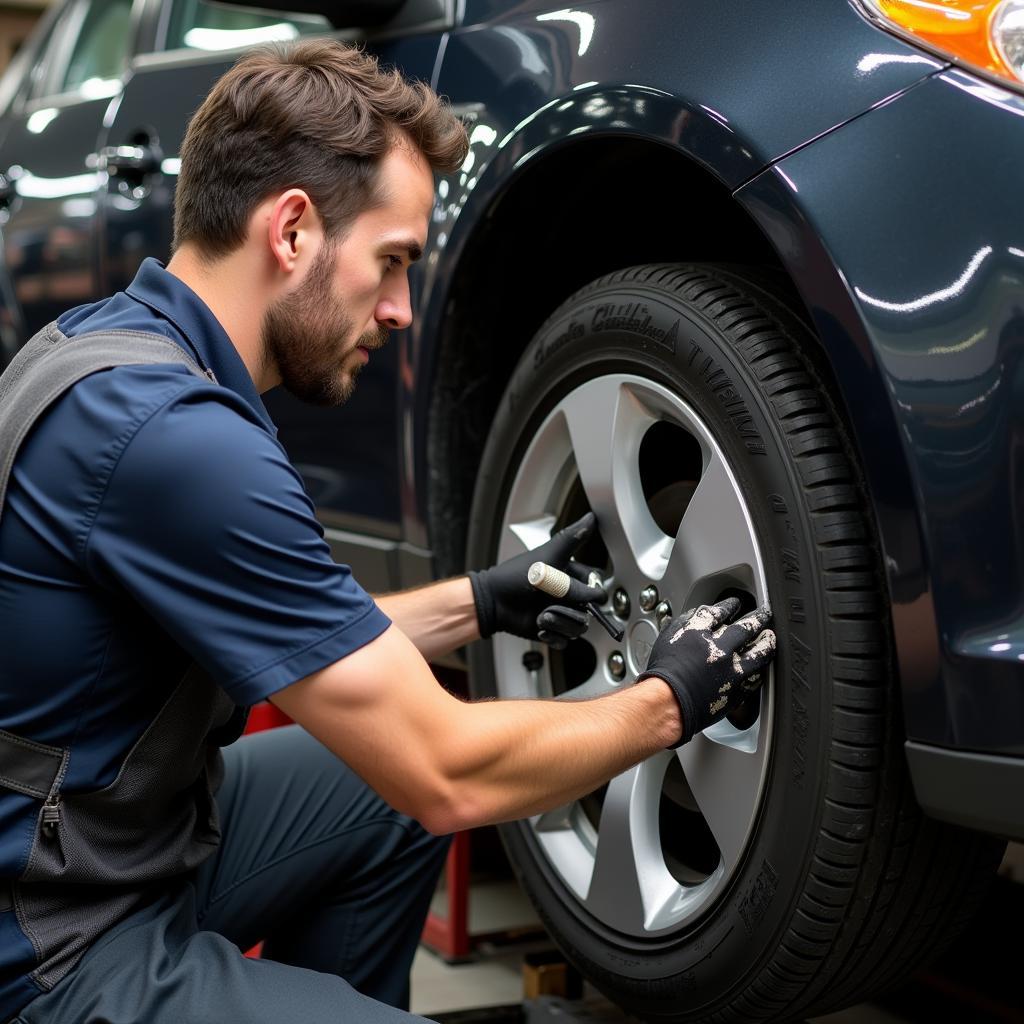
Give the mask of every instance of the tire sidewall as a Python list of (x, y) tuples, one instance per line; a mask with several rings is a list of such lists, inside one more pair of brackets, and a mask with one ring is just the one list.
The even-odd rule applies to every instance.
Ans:
[[(831, 697), (827, 616), (810, 513), (802, 496), (798, 469), (764, 383), (759, 380), (753, 345), (737, 340), (682, 298), (654, 285), (616, 281), (590, 286), (564, 304), (529, 344), (505, 392), (485, 449), (475, 491), (468, 540), (469, 566), (492, 565), (509, 490), (528, 444), (549, 412), (567, 393), (587, 380), (608, 373), (634, 373), (669, 387), (699, 414), (717, 441), (745, 497), (764, 564), (779, 642), (773, 677), (773, 734), (760, 811), (744, 856), (728, 887), (702, 915), (670, 939), (648, 942), (618, 934), (585, 912), (542, 856), (524, 823), (504, 825), (501, 832), (515, 870), (558, 944), (594, 983), (635, 1011), (669, 1019), (678, 1013), (711, 1012), (759, 971), (775, 951), (805, 887), (819, 822), (829, 755)], [(471, 687), (475, 698), (498, 695), (490, 643), (482, 642), (470, 650)]]

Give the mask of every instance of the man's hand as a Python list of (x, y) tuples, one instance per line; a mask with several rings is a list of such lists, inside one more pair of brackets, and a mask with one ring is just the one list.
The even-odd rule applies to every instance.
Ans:
[(772, 617), (767, 605), (731, 623), (741, 606), (737, 598), (729, 598), (719, 604), (699, 607), (674, 618), (658, 635), (646, 668), (637, 679), (656, 677), (668, 683), (679, 702), (684, 734), (674, 746), (680, 746), (727, 714), (761, 685), (764, 670), (775, 655), (776, 643), (775, 632), (766, 628)]
[[(590, 602), (604, 603), (607, 593), (600, 587), (589, 587), (588, 582), (592, 569), (569, 559), (593, 533), (596, 527), (596, 517), (589, 513), (577, 522), (563, 529), (538, 548), (518, 555), (484, 571), (469, 573), (481, 636), (485, 638), (500, 630), (528, 639), (539, 640), (556, 648), (564, 648), (569, 640), (584, 634), (589, 624), (585, 605)], [(556, 603), (551, 597), (531, 586), (527, 578), (529, 566), (539, 560), (572, 576), (569, 592)]]

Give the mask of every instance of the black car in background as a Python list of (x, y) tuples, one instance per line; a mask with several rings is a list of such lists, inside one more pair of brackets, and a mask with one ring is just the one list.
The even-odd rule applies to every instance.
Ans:
[(560, 654), (509, 636), (474, 645), (467, 658), (476, 695), (581, 697), (629, 684), (670, 612), (727, 595), (773, 603), (780, 653), (761, 697), (680, 750), (656, 756), (576, 804), (501, 828), (514, 867), (556, 941), (592, 981), (630, 1012), (657, 1021), (765, 1022), (826, 1013), (898, 980), (945, 947), (978, 902), (1009, 838), (1024, 838), (1024, 361), (1024, 222), (1019, 181), (1024, 159), (1024, 0), (720, 0), (606, 0), (563, 7), (541, 0), (339, 0), (233, 4), (199, 0), (68, 0), (53, 7), (0, 86), (0, 346), (6, 358), (62, 310), (124, 288), (145, 256), (167, 257), (180, 143), (189, 114), (243, 48), (320, 32), (351, 40), (446, 94), (467, 125), (472, 148), (460, 172), (438, 179), (428, 257), (412, 272), (416, 323), (375, 359), (344, 409), (309, 411), (282, 394), (269, 403), (336, 551), (368, 588), (404, 587), (530, 548), (591, 507), (602, 534), (580, 557), (602, 568), (623, 644), (595, 630)]

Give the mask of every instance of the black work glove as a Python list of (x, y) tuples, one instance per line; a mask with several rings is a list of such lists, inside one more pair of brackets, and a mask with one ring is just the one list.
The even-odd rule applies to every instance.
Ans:
[[(509, 559), (487, 570), (469, 573), (481, 635), (486, 638), (501, 630), (531, 640), (539, 640), (559, 649), (564, 648), (570, 639), (582, 635), (590, 624), (585, 605), (590, 602), (603, 603), (606, 599), (604, 588), (588, 586), (588, 579), (593, 569), (570, 560), (571, 556), (594, 533), (597, 518), (589, 512), (578, 521), (555, 534), (543, 545)], [(563, 597), (557, 599), (533, 587), (528, 580), (528, 568), (536, 561), (541, 561), (571, 576), (569, 592)]]
[(774, 656), (777, 641), (774, 632), (765, 628), (772, 619), (767, 605), (731, 623), (741, 606), (737, 598), (729, 598), (713, 606), (704, 605), (674, 618), (659, 634), (645, 669), (637, 678), (659, 677), (668, 683), (680, 705), (683, 727), (682, 738), (672, 747), (678, 747), (726, 715), (761, 685), (763, 672)]

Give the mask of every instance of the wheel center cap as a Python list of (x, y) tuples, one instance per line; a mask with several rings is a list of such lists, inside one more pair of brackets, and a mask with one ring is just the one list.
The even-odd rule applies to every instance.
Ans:
[(627, 641), (627, 652), (630, 669), (635, 675), (646, 668), (653, 646), (658, 634), (655, 626), (647, 620), (640, 620), (630, 628)]

